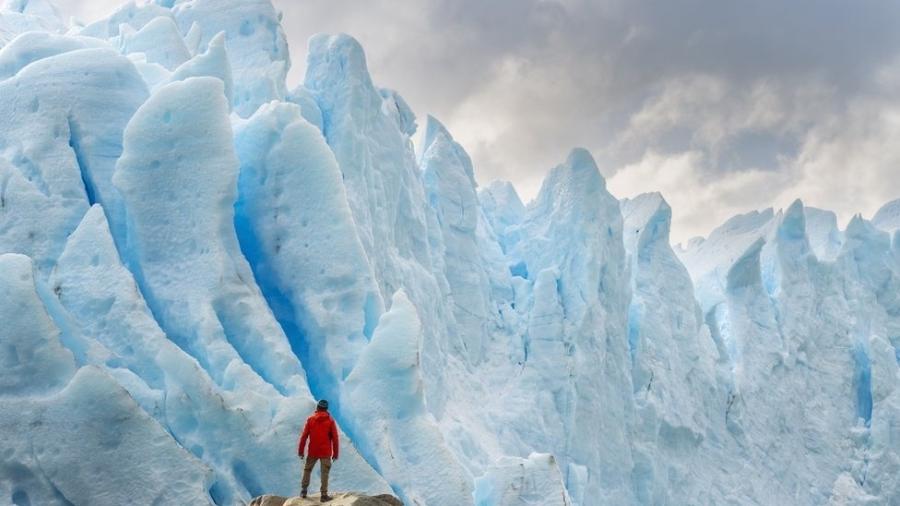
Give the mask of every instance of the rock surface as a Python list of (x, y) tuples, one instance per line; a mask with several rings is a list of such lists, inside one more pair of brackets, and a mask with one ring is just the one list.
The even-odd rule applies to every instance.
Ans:
[[(325, 504), (332, 506), (403, 506), (403, 502), (391, 495), (383, 494), (374, 496), (370, 496), (354, 492), (338, 493), (334, 494), (333, 499)], [(294, 497), (290, 498), (272, 495), (266, 495), (255, 498), (251, 501), (250, 506), (302, 506), (322, 504), (319, 499), (319, 494), (314, 494), (307, 498)]]

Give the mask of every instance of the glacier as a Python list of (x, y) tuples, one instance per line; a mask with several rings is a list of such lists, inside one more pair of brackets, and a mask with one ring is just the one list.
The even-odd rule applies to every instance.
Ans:
[(525, 204), (508, 181), (477, 185), (472, 159), (438, 118), (426, 116), (423, 127), (399, 92), (373, 83), (362, 46), (348, 34), (318, 35), (310, 39), (303, 83), (287, 86), (290, 53), (280, 15), (268, 0), (160, 0), (128, 3), (89, 25), (66, 23), (49, 0), (7, 0), (0, 12), (0, 253), (0, 505), (243, 504), (261, 494), (294, 495), (299, 487), (300, 463), (294, 453), (298, 431), (319, 398), (330, 399), (345, 451), (331, 470), (334, 488), (391, 494), (418, 505), (865, 505), (900, 504), (900, 199), (887, 203), (870, 220), (857, 215), (842, 230), (834, 213), (795, 202), (785, 209), (756, 210), (732, 218), (705, 236), (674, 247), (669, 234), (674, 210), (658, 192), (622, 200), (611, 194), (590, 152), (577, 148), (549, 172), (535, 200)]

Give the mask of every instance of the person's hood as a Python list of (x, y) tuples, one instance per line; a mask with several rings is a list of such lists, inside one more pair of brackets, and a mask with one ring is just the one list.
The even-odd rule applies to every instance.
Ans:
[(313, 413), (313, 415), (309, 418), (313, 418), (317, 421), (330, 418), (328, 411), (317, 411)]

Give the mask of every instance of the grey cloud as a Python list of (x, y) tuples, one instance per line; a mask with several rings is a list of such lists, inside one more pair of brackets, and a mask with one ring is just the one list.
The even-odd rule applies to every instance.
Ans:
[[(346, 32), (358, 38), (366, 49), (370, 70), (377, 84), (397, 90), (421, 117), (428, 112), (441, 119), (472, 155), (478, 180), (483, 183), (499, 177), (512, 180), (527, 198), (534, 195), (546, 170), (561, 161), (572, 145), (590, 148), (607, 177), (616, 178), (622, 170), (640, 171), (641, 179), (622, 174), (613, 187), (624, 193), (659, 190), (703, 195), (702, 210), (690, 207), (691, 199), (673, 198), (674, 237), (705, 231), (734, 211), (735, 199), (743, 206), (780, 205), (781, 194), (815, 199), (815, 206), (835, 208), (844, 220), (854, 211), (869, 212), (870, 200), (900, 190), (890, 182), (876, 182), (895, 173), (893, 147), (873, 150), (869, 139), (888, 139), (893, 131), (889, 112), (897, 110), (900, 96), (896, 69), (900, 66), (900, 6), (899, 2), (826, 0), (727, 2), (711, 0), (425, 0), (410, 2), (383, 0), (273, 0), (283, 13), (294, 65), (290, 77), (294, 83), (302, 81), (307, 38), (317, 32)], [(838, 194), (846, 171), (863, 171), (870, 186), (852, 185), (863, 197), (852, 200)], [(667, 182), (665, 169), (690, 174), (682, 185)], [(859, 153), (858, 157), (823, 158), (816, 153)], [(780, 184), (784, 189), (761, 190), (768, 184)], [(721, 196), (704, 188), (723, 188)]]
[[(420, 17), (398, 16), (396, 5), (370, 8), (369, 16), (351, 15), (345, 31), (362, 30), (376, 76), (378, 64), (390, 67), (391, 86), (401, 91), (418, 111), (426, 110), (446, 119), (455, 131), (459, 125), (451, 119), (461, 103), (483, 93), (483, 89), (502, 79), (500, 68), (511, 60), (520, 64), (520, 87), (509, 81), (494, 91), (504, 97), (482, 97), (482, 101), (500, 100), (508, 110), (486, 109), (486, 113), (516, 115), (517, 130), (475, 149), (507, 149), (512, 166), (527, 170), (528, 160), (541, 160), (531, 170), (546, 170), (545, 151), (566, 151), (552, 147), (551, 142), (583, 143), (597, 150), (616, 149), (611, 144), (635, 112), (683, 76), (711, 75), (739, 91), (760, 80), (770, 80), (784, 88), (801, 87), (812, 81), (837, 87), (831, 108), (840, 107), (846, 97), (863, 92), (874, 69), (896, 53), (900, 31), (894, 29), (900, 5), (874, 2), (758, 2), (740, 5), (726, 2), (656, 2), (438, 1), (419, 3)], [(732, 145), (745, 146), (744, 151), (770, 151), (764, 155), (745, 154), (737, 159), (774, 160), (774, 152), (786, 144), (796, 150), (796, 139), (778, 139), (754, 147), (752, 141), (728, 140)], [(328, 28), (340, 27), (344, 12), (355, 10), (340, 2), (331, 4), (326, 14)], [(391, 44), (389, 56), (376, 53), (381, 45), (376, 31), (382, 28), (404, 41)], [(627, 152), (600, 155), (614, 165), (640, 155), (640, 145)], [(510, 171), (492, 164), (480, 167), (480, 172), (491, 174)], [(673, 142), (673, 132), (660, 132), (660, 145)], [(310, 2), (291, 3), (299, 18)], [(476, 154), (476, 159), (503, 159), (505, 155)], [(766, 138), (765, 132), (751, 132), (743, 137)], [(293, 15), (285, 19), (290, 34)], [(795, 120), (811, 124), (815, 119), (799, 118)], [(657, 145), (654, 138), (644, 141), (650, 146)], [(404, 22), (415, 23), (405, 28), (396, 24)], [(545, 90), (525, 82), (539, 82)], [(538, 109), (551, 114), (549, 120)]]

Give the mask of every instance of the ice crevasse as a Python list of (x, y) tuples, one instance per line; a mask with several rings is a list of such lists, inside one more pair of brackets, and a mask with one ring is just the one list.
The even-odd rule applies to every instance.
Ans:
[(10, 0), (0, 10), (0, 285), (0, 504), (240, 504), (262, 494), (296, 495), (300, 468), (294, 452), (297, 432), (319, 397), (331, 400), (345, 450), (332, 471), (332, 486), (372, 494), (391, 493), (418, 505), (793, 504), (900, 504), (900, 203), (889, 202), (870, 221), (858, 215), (842, 230), (831, 212), (802, 204), (737, 215), (703, 238), (672, 248), (669, 234), (673, 210), (659, 193), (620, 201), (610, 193), (589, 151), (577, 149), (549, 173), (536, 199), (525, 205), (508, 182), (477, 187), (472, 159), (438, 118), (426, 117), (420, 137), (416, 116), (399, 93), (373, 84), (361, 45), (348, 35), (318, 35), (309, 42), (305, 79), (292, 89), (285, 80), (291, 61), (279, 14), (267, 0), (163, 0), (126, 4), (89, 25), (69, 25), (46, 0)]

